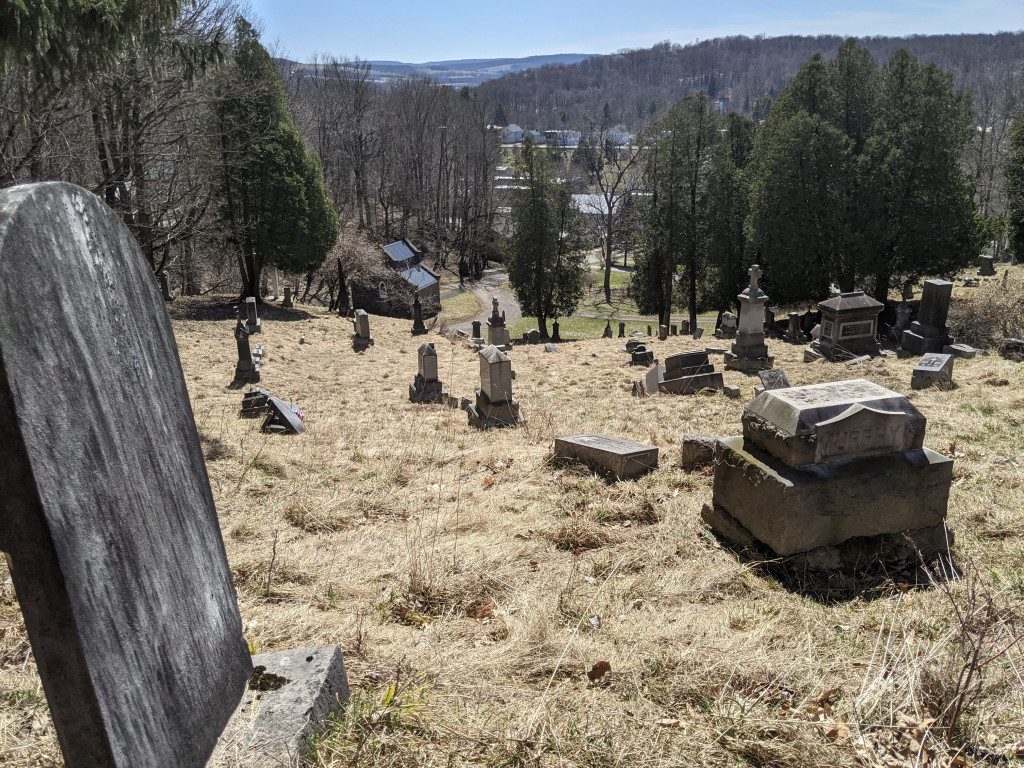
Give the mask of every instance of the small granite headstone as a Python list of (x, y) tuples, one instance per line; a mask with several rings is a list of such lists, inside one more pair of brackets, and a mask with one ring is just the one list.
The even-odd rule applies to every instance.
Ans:
[(610, 320), (606, 323), (606, 327), (603, 332), (603, 338), (613, 338), (613, 332), (610, 324)]
[(625, 338), (626, 335), (625, 332), (626, 323), (620, 321), (618, 325), (618, 338)]
[(423, 321), (422, 307), (418, 293), (414, 294), (413, 311), (413, 326), (411, 330), (412, 335), (422, 335), (427, 333), (428, 331)]
[(357, 309), (352, 320), (354, 332), (352, 339), (353, 343), (353, 348), (357, 351), (362, 351), (374, 344), (374, 338), (370, 335), (369, 318), (367, 312), (363, 309)]
[(246, 392), (243, 396), (242, 406), (239, 415), (240, 418), (258, 418), (262, 416), (266, 413), (268, 406), (268, 402), (271, 396), (269, 391), (256, 387)]
[(737, 331), (737, 316), (731, 312), (723, 312), (721, 322), (714, 334), (716, 338), (725, 339), (732, 339), (736, 337)]
[(250, 335), (261, 334), (261, 321), (258, 317), (257, 312), (257, 306), (255, 297), (250, 296), (245, 299), (245, 306), (247, 318), (246, 321), (246, 329)]
[(659, 448), (617, 438), (591, 434), (555, 438), (555, 457), (561, 459), (577, 459), (598, 470), (609, 474), (619, 480), (637, 477), (658, 467)]
[(557, 320), (552, 322), (552, 326), (551, 341), (557, 343), (561, 343), (559, 324)]
[(529, 344), (538, 344), (541, 338), (540, 333), (538, 329), (534, 328), (527, 332), (526, 339)]
[(938, 384), (951, 386), (954, 356), (950, 354), (930, 353), (923, 356), (913, 370), (911, 382), (912, 389), (922, 389)]
[(976, 357), (978, 350), (970, 345), (962, 344), (952, 344), (944, 346), (942, 354), (948, 354), (952, 355), (956, 358), (969, 359)]
[(770, 391), (788, 388), (791, 386), (783, 369), (758, 370), (758, 374), (765, 391)]
[(472, 341), (479, 343), (483, 343), (483, 339), (481, 336), (481, 321), (477, 320), (473, 320), (471, 325), (472, 327)]
[(693, 331), (692, 338), (695, 340), (699, 340), (703, 337), (704, 329), (699, 327)]
[(236, 324), (234, 335), (236, 339), (238, 358), (235, 371), (234, 381), (241, 383), (258, 383), (261, 377), (260, 372), (260, 366), (262, 359), (262, 347), (258, 346), (254, 349), (250, 346), (249, 334), (244, 323), (239, 319)]
[(994, 266), (994, 257), (990, 255), (979, 256), (979, 268), (978, 275), (988, 277), (997, 275)]
[(289, 282), (284, 282), (284, 296), (282, 302), (282, 308), (292, 308), (293, 304), (291, 290), (291, 286)]
[(631, 356), (630, 365), (637, 366), (648, 366), (654, 363), (654, 355), (653, 351), (647, 349), (646, 344), (639, 344), (631, 351)]

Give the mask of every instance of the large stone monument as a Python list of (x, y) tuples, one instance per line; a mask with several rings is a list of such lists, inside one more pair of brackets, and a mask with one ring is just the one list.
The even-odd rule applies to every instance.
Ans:
[(479, 351), (481, 387), (476, 393), (475, 403), (467, 406), (470, 425), (484, 430), (492, 427), (515, 426), (523, 421), (519, 405), (512, 395), (512, 372), (510, 359), (493, 344)]
[[(203, 768), (219, 740), (231, 740), (238, 765), (286, 764), (321, 718), (347, 700), (348, 689), (340, 652), (332, 647), (250, 657), (192, 410), (166, 308), (147, 262), (129, 230), (97, 196), (65, 182), (18, 186), (0, 191), (0, 433), (5, 455), (0, 465), (0, 549), (8, 554), (12, 579), (67, 768)], [(277, 690), (264, 692), (255, 711), (253, 691), (245, 691), (256, 664), (280, 679)], [(224, 731), (240, 703), (252, 711)]]
[(941, 353), (944, 347), (953, 343), (946, 325), (953, 284), (949, 281), (934, 279), (924, 283), (918, 319), (911, 324), (909, 330), (903, 330), (900, 343), (901, 348), (915, 355), (923, 355), (927, 353)]
[(438, 360), (433, 341), (421, 345), (418, 350), (418, 372), (409, 387), (409, 400), (416, 403), (433, 403), (444, 402), (447, 398), (447, 392), (438, 376)]
[(492, 296), (492, 313), (486, 322), (487, 326), (487, 344), (493, 346), (499, 346), (507, 349), (510, 345), (510, 338), (509, 333), (506, 327), (505, 314), (503, 310), (499, 316), (499, 304), (497, 296)]
[(769, 356), (764, 333), (764, 312), (768, 297), (758, 286), (758, 280), (762, 273), (758, 265), (754, 264), (750, 269), (750, 285), (737, 297), (740, 303), (739, 322), (734, 342), (730, 352), (725, 353), (725, 365), (728, 369), (744, 371), (755, 371), (773, 367), (774, 361), (773, 357)]
[(865, 355), (877, 356), (881, 353), (877, 338), (877, 319), (885, 305), (859, 291), (848, 292), (819, 303), (818, 307), (822, 313), (820, 336), (815, 346), (829, 361), (842, 361)]
[[(864, 379), (765, 391), (743, 409), (743, 437), (722, 438), (718, 441), (712, 506), (705, 506), (702, 516), (715, 531), (739, 544), (762, 543), (782, 557), (841, 545), (856, 537), (888, 537), (888, 545), (906, 533), (922, 548), (943, 549), (948, 539), (944, 524), (952, 475), (952, 460), (923, 447), (926, 419), (905, 397)], [(838, 552), (830, 552), (823, 562), (837, 563)]]

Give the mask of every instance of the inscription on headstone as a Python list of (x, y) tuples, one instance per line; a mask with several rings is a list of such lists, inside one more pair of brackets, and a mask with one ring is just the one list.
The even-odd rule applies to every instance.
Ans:
[(906, 415), (902, 412), (890, 412), (873, 409), (856, 403), (839, 416), (816, 424), (816, 444), (815, 463), (819, 463), (903, 450), (905, 442)]

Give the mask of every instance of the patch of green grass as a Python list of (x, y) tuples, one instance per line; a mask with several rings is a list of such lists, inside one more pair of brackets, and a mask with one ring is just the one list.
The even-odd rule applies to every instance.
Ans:
[(442, 300), (442, 311), (439, 318), (440, 322), (451, 324), (463, 322), (474, 318), (481, 314), (483, 307), (480, 301), (472, 292), (467, 289), (457, 294)]
[[(607, 320), (602, 318), (590, 318), (574, 316), (559, 319), (560, 331), (560, 337), (566, 341), (571, 340), (600, 338), (605, 330)], [(509, 324), (509, 332), (513, 340), (521, 338), (523, 333), (537, 327), (536, 317), (522, 317)], [(656, 321), (626, 321), (626, 335), (638, 330), (645, 333), (649, 323), (655, 331)], [(618, 321), (613, 320), (611, 325), (613, 333), (617, 337), (618, 329)], [(548, 333), (552, 333), (552, 322), (549, 318), (547, 325)]]

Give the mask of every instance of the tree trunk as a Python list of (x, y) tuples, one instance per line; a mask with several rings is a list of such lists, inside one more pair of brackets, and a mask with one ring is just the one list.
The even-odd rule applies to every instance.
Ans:
[(538, 325), (538, 329), (541, 338), (548, 339), (549, 337), (546, 325), (546, 316), (537, 316)]

